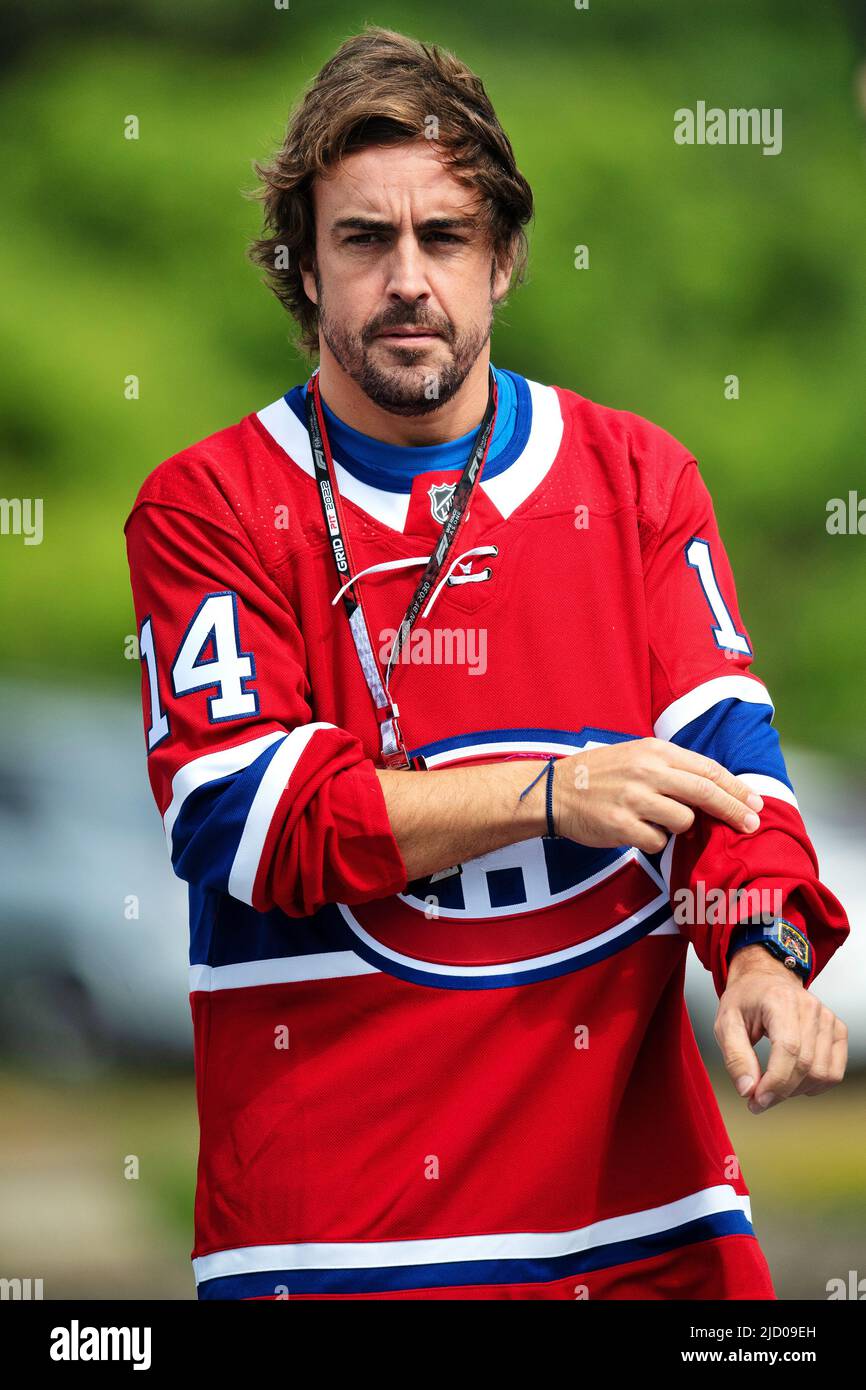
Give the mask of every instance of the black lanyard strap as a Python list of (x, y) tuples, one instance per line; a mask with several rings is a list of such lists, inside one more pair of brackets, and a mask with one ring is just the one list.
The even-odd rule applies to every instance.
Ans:
[(354, 570), (337, 481), (321, 403), (317, 370), (308, 383), (306, 398), (306, 417), (315, 477), (319, 492), (325, 528), (340, 583), (344, 585), (343, 602), (361, 668), (377, 711), (383, 760), (387, 766), (411, 767), (398, 722), (398, 710), (390, 696), (389, 685), (391, 670), (409, 635), (452, 550), (480, 478), (495, 425), (498, 392), (493, 367), (489, 368), (488, 402), (467, 461), (450, 500), (450, 508), (433, 551), (393, 641), (386, 670), (382, 675), (371, 641), (359, 585), (352, 577)]
[(410, 634), (411, 630), (453, 547), (458, 532), (466, 514), (487, 453), (495, 422), (497, 391), (494, 373), (491, 367), (488, 400), (484, 415), (464, 469), (450, 501), (450, 508), (440, 534), (439, 539), (398, 630), (389, 656), (388, 674)]

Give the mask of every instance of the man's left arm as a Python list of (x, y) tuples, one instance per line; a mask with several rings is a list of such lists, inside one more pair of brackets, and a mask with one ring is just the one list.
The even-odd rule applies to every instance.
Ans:
[[(702, 963), (711, 971), (720, 1001), (714, 1032), (730, 1076), (754, 1114), (795, 1094), (814, 1094), (842, 1079), (847, 1058), (846, 1026), (810, 992), (811, 983), (849, 933), (845, 909), (819, 878), (817, 858), (806, 830), (773, 723), (773, 705), (765, 685), (751, 673), (752, 645), (739, 611), (732, 572), (718, 529), (711, 499), (693, 458), (680, 470), (667, 515), (644, 561), (655, 736), (708, 756), (757, 791), (763, 799), (760, 829), (748, 835), (700, 812), (689, 831), (672, 837), (660, 860), (681, 930), (689, 936)], [(803, 979), (760, 944), (735, 949), (737, 928), (756, 915), (781, 917), (807, 939), (811, 958)], [(752, 1044), (766, 1034), (772, 1045), (764, 1075)]]

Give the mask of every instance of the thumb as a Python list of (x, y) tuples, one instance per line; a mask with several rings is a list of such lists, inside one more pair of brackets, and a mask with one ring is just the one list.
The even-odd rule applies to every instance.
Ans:
[(760, 1063), (752, 1045), (743, 1015), (737, 1007), (727, 1009), (717, 1020), (716, 1039), (721, 1051), (726, 1069), (739, 1095), (744, 1098), (753, 1093), (761, 1075)]

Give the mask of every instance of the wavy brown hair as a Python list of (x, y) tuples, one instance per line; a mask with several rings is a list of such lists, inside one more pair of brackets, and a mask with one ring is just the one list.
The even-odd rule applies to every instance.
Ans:
[(396, 144), (432, 136), (438, 153), (455, 177), (477, 194), (482, 223), (495, 261), (504, 265), (513, 254), (512, 285), (522, 282), (529, 254), (525, 228), (534, 213), (531, 187), (516, 166), (514, 154), (480, 79), (452, 53), (379, 26), (370, 26), (345, 41), (318, 73), (291, 114), (284, 142), (268, 165), (254, 164), (261, 186), (251, 193), (264, 204), (264, 234), (249, 246), (250, 258), (264, 269), (267, 283), (299, 326), (299, 345), (311, 355), (318, 350), (318, 308), (305, 294), (299, 265), (315, 257), (315, 226), (312, 184), (348, 154), (373, 145)]

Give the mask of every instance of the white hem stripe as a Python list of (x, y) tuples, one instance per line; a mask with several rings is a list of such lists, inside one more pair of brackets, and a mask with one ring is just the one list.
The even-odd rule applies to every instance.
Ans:
[(220, 1251), (192, 1259), (196, 1283), (222, 1277), (281, 1270), (400, 1268), (418, 1265), (476, 1261), (555, 1259), (607, 1245), (656, 1235), (712, 1214), (740, 1211), (751, 1221), (750, 1198), (738, 1194), (728, 1184), (719, 1184), (658, 1207), (610, 1218), (571, 1231), (516, 1233), (389, 1241), (363, 1241), (252, 1246)]
[(332, 979), (376, 973), (381, 973), (378, 968), (365, 962), (354, 951), (325, 951), (309, 954), (240, 962), (216, 967), (200, 964), (190, 966), (189, 987), (191, 993), (197, 991), (208, 992), (314, 980)]

